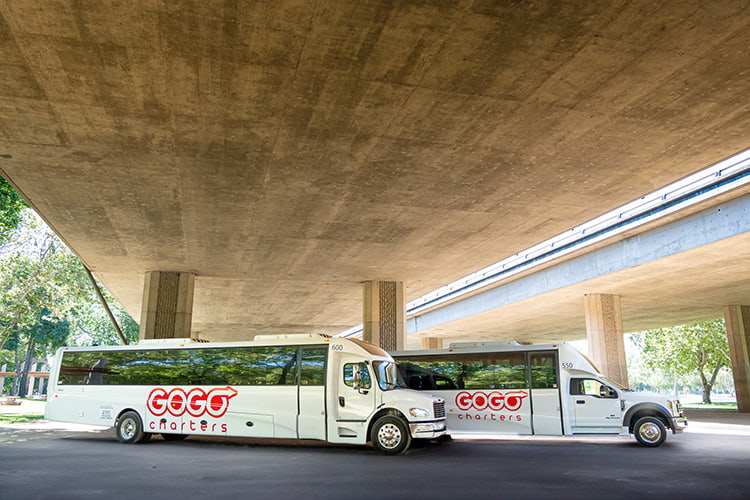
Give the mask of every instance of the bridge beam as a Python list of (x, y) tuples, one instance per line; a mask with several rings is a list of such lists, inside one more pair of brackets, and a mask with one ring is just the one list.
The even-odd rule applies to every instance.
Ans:
[(607, 377), (627, 387), (628, 383), (626, 358), (625, 354), (620, 296), (605, 294), (588, 294), (584, 296), (587, 335), (588, 341), (588, 350), (593, 360)]
[(724, 307), (724, 313), (735, 387), (738, 411), (743, 412), (750, 412), (750, 306), (740, 305), (732, 305)]
[(364, 298), (363, 303), (363, 339), (382, 348), (387, 351), (403, 350), (405, 346), (406, 326), (405, 285), (400, 281), (368, 281), (363, 283)]
[(149, 271), (145, 276), (139, 338), (144, 339), (175, 338), (190, 338), (193, 306), (193, 299), (195, 275), (191, 273), (181, 272)]

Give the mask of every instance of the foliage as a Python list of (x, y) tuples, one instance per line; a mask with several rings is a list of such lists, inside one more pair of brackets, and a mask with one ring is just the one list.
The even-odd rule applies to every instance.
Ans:
[(644, 365), (649, 368), (660, 371), (664, 374), (674, 374), (682, 376), (697, 374), (703, 391), (703, 403), (711, 403), (711, 392), (722, 369), (731, 365), (725, 328), (722, 319), (648, 331), (631, 335), (631, 342), (640, 349), (643, 354)]
[(90, 286), (78, 260), (31, 210), (26, 210), (22, 217), (22, 224), (12, 235), (3, 247), (0, 262), (0, 349), (17, 328), (23, 328), (36, 322), (43, 308), (47, 308), (50, 317), (66, 318), (74, 306), (81, 301), (89, 299)]
[(21, 221), (21, 213), (27, 206), (23, 199), (17, 193), (4, 178), (0, 177), (0, 243), (4, 243), (12, 230), (16, 229)]
[[(67, 344), (80, 346), (97, 345), (115, 345), (121, 342), (117, 333), (106, 311), (99, 301), (93, 295), (89, 300), (80, 302), (71, 310), (69, 319), (70, 323), (70, 336)], [(139, 331), (139, 326), (117, 301), (104, 289), (101, 289), (125, 337), (131, 344), (137, 342)]]
[[(17, 374), (13, 381), (12, 394), (25, 393), (25, 381), (31, 360), (49, 357), (58, 346), (65, 345), (119, 344), (119, 338), (96, 294), (80, 261), (41, 220), (32, 210), (23, 210), (20, 215), (19, 226), (1, 239), (5, 241), (0, 247), (0, 361), (8, 364), (8, 370), (15, 370)], [(126, 312), (104, 290), (103, 292), (126, 336), (131, 342), (138, 337), (138, 326)]]

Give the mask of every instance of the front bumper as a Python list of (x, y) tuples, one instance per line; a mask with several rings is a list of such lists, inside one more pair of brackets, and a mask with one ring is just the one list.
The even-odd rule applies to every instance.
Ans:
[(674, 434), (682, 433), (687, 428), (688, 424), (686, 417), (682, 416), (677, 417), (672, 417), (672, 430)]
[(440, 420), (436, 421), (420, 422), (409, 423), (409, 427), (412, 438), (417, 439), (434, 439), (447, 434), (446, 421), (444, 420)]

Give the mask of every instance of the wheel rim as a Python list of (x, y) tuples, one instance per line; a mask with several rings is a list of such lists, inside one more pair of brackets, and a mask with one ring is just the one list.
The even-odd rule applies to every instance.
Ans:
[(402, 442), (402, 434), (398, 426), (389, 423), (389, 424), (384, 425), (379, 429), (378, 436), (378, 441), (384, 448), (391, 449), (395, 448)]
[(122, 438), (127, 440), (131, 439), (135, 436), (136, 432), (136, 425), (133, 419), (127, 418), (129, 419), (124, 420), (120, 428), (120, 434)]
[(656, 423), (651, 422), (647, 422), (640, 426), (639, 430), (639, 434), (642, 439), (647, 442), (652, 443), (658, 442), (661, 437), (662, 431)]

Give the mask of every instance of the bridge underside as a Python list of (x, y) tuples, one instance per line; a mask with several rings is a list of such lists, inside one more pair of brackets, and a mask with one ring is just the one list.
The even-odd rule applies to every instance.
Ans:
[[(231, 1), (172, 2), (150, 0), (87, 2), (57, 0), (42, 7), (33, 0), (0, 0), (0, 169), (136, 318), (141, 318), (144, 278), (149, 271), (190, 273), (195, 276), (192, 327), (194, 334), (216, 340), (243, 339), (258, 333), (310, 331), (335, 334), (362, 321), (362, 282), (387, 279), (404, 283), (407, 301), (747, 148), (750, 137), (750, 58), (750, 5), (734, 0), (667, 2), (638, 1), (502, 2), (279, 1), (241, 4)], [(738, 239), (666, 262), (661, 260), (596, 285), (623, 296), (624, 323), (635, 328), (681, 320), (700, 305), (700, 317), (719, 304), (747, 299), (747, 241)], [(478, 329), (502, 336), (510, 329), (536, 332), (529, 341), (581, 330), (582, 289), (566, 289), (559, 299), (509, 305), (501, 317), (457, 327), (461, 334)], [(695, 277), (693, 271), (718, 254), (724, 259), (708, 280)], [(654, 306), (654, 295), (682, 289), (681, 299)]]

